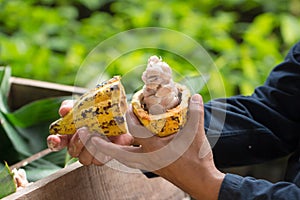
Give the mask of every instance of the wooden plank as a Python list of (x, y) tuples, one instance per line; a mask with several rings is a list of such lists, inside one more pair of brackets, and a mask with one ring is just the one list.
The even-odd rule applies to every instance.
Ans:
[(26, 104), (39, 99), (47, 98), (52, 97), (67, 96), (76, 95), (80, 95), (87, 91), (87, 89), (85, 88), (70, 86), (59, 84), (41, 81), (21, 78), (13, 77), (10, 78), (11, 85), (9, 97), (9, 105), (12, 110), (14, 110)]
[(83, 166), (77, 162), (65, 168), (50, 176), (40, 180), (19, 191), (4, 198), (3, 200), (13, 200), (17, 199), (24, 200), (33, 200), (37, 199), (50, 200), (56, 199), (57, 200), (72, 199), (77, 200), (87, 199), (91, 200), (95, 199), (108, 200), (156, 200), (183, 199), (187, 196), (185, 193), (169, 182), (160, 177), (149, 179), (140, 173), (130, 173), (119, 170), (123, 166), (114, 161), (108, 166)]

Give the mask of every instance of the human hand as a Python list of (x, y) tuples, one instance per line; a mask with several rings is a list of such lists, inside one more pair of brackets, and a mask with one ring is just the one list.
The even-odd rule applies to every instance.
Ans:
[[(197, 99), (194, 101), (192, 100), (189, 106), (189, 113), (188, 120), (184, 128), (177, 133), (166, 137), (159, 137), (153, 134), (141, 124), (135, 116), (131, 109), (126, 113), (126, 119), (129, 131), (134, 139), (134, 143), (140, 146), (126, 146), (116, 145), (104, 140), (97, 138), (91, 138), (92, 142), (96, 147), (100, 151), (115, 158), (128, 166), (151, 171), (155, 171), (173, 163), (173, 162), (187, 154), (189, 158), (191, 156), (203, 159), (204, 158), (212, 160), (212, 154), (211, 149), (204, 132), (203, 111), (203, 103), (200, 95), (196, 95), (191, 99)], [(196, 150), (200, 154), (193, 154)]]
[[(131, 110), (127, 112), (126, 117), (129, 131), (134, 139), (134, 143), (140, 146), (123, 146), (109, 142), (98, 137), (92, 138), (90, 145), (93, 145), (96, 152), (101, 151), (103, 154), (115, 159), (130, 167), (152, 171), (173, 183), (196, 198), (207, 199), (217, 199), (219, 190), (222, 182), (224, 178), (224, 174), (219, 171), (214, 165), (213, 156), (210, 145), (205, 135), (204, 126), (204, 111), (202, 99), (200, 95), (194, 95), (190, 101), (188, 118), (187, 122), (183, 129), (176, 134), (161, 138), (154, 135), (141, 125)], [(100, 158), (94, 157), (101, 161)]]
[[(104, 160), (107, 162), (110, 159), (107, 157), (100, 162), (94, 158), (94, 154), (92, 149), (88, 149), (85, 147), (90, 147), (89, 143), (91, 137), (100, 137), (102, 136), (98, 133), (91, 134), (86, 128), (79, 128), (75, 134), (71, 135), (49, 135), (47, 138), (47, 144), (49, 148), (53, 151), (57, 151), (61, 150), (67, 146), (69, 154), (73, 157), (78, 157), (79, 161), (84, 165), (96, 164), (97, 165), (102, 165)], [(133, 138), (128, 134), (122, 134), (124, 135), (107, 137), (108, 140), (114, 143), (122, 145), (129, 145), (133, 143)], [(59, 110), (59, 114), (62, 118), (64, 116), (72, 109), (74, 102), (72, 99), (63, 101)], [(100, 153), (97, 155), (100, 156)]]

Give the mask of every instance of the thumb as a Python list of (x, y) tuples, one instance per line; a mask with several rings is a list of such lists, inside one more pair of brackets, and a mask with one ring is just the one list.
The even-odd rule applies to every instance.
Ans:
[(154, 135), (152, 132), (151, 132), (141, 124), (135, 115), (132, 109), (132, 107), (130, 107), (126, 113), (126, 120), (129, 132), (134, 138), (135, 143), (137, 143), (143, 145), (144, 142), (149, 142), (149, 139), (155, 136)]
[[(194, 113), (194, 115), (198, 115), (198, 129), (200, 128), (204, 128), (204, 108), (202, 96), (199, 94), (194, 94), (191, 98), (189, 108), (191, 110), (189, 111)], [(192, 113), (191, 115), (193, 115)]]
[(195, 94), (191, 97), (189, 105), (188, 118), (186, 123), (183, 129), (184, 130), (187, 132), (195, 132), (197, 129), (197, 133), (200, 127), (203, 126), (204, 122), (203, 118), (204, 114), (203, 109), (203, 102), (202, 98), (199, 94)]
[(204, 129), (204, 107), (202, 97), (198, 94), (194, 95), (193, 95), (190, 102), (190, 110), (195, 111), (199, 112), (198, 113), (199, 118), (198, 119), (197, 130), (196, 128), (201, 144), (201, 146), (198, 154), (199, 158), (203, 158), (210, 154), (211, 152), (211, 147), (206, 137)]

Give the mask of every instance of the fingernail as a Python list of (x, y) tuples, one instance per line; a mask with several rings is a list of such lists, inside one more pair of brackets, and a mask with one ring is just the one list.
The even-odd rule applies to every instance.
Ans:
[(192, 102), (197, 102), (201, 101), (201, 96), (198, 94), (196, 94), (192, 96), (191, 99)]
[(53, 142), (49, 142), (48, 140), (47, 144), (48, 148), (52, 150), (53, 151), (57, 150), (56, 149), (55, 147), (56, 147), (54, 143)]

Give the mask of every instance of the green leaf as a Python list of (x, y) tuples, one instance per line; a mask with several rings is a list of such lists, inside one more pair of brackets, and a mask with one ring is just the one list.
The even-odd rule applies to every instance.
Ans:
[(19, 160), (19, 155), (17, 151), (15, 149), (2, 126), (0, 126), (0, 139), (1, 143), (0, 147), (0, 169), (5, 166), (1, 162), (1, 161), (6, 160), (8, 164), (12, 164), (18, 162)]
[(15, 183), (14, 181), (13, 174), (10, 169), (6, 162), (5, 165), (5, 166), (0, 173), (0, 198), (4, 197), (10, 194), (15, 192), (17, 188)]
[[(9, 81), (10, 75), (10, 67), (1, 67), (0, 70), (0, 117), (1, 121), (0, 138), (3, 139), (0, 149), (6, 148), (13, 148), (6, 152), (6, 149), (0, 152), (9, 155), (2, 155), (2, 157), (8, 158), (12, 165), (18, 159), (22, 159), (31, 155), (47, 147), (46, 143), (46, 139), (49, 134), (48, 128), (50, 123), (59, 117), (58, 113), (58, 109), (62, 101), (71, 97), (65, 97), (49, 98), (35, 101), (28, 104), (13, 112), (10, 112), (7, 105), (7, 98), (10, 87)], [(45, 177), (55, 172), (63, 167), (65, 163), (65, 159), (66, 151), (61, 151), (59, 152), (53, 153), (43, 158), (31, 163), (26, 166), (26, 170), (27, 176), (30, 181), (35, 181)]]
[(65, 166), (68, 166), (78, 161), (78, 158), (71, 158), (71, 156), (69, 160), (67, 159), (66, 158), (66, 162)]
[(48, 176), (54, 173), (60, 169), (61, 169), (61, 167), (56, 165), (51, 162), (44, 159), (39, 159), (29, 164), (25, 167), (24, 168), (26, 172), (27, 178), (29, 182), (33, 182), (39, 180)]
[[(10, 87), (9, 80), (11, 74), (11, 70), (10, 67), (0, 67), (0, 112), (1, 126), (3, 127), (0, 129), (5, 131), (7, 137), (3, 136), (0, 137), (5, 138), (9, 138), (9, 139), (15, 150), (21, 154), (21, 155), (28, 156), (30, 155), (28, 146), (26, 144), (22, 137), (18, 134), (18, 132), (14, 126), (7, 119), (4, 113), (8, 112), (7, 100), (8, 92)], [(8, 142), (2, 141), (3, 145), (9, 145), (7, 146), (11, 145), (6, 143)], [(2, 130), (0, 133), (3, 134)], [(14, 152), (13, 150), (10, 152)], [(14, 157), (16, 156), (11, 156)]]
[(6, 112), (8, 111), (8, 107), (7, 103), (8, 93), (10, 88), (10, 84), (9, 79), (11, 75), (11, 68), (9, 67), (0, 67), (0, 97), (1, 95), (0, 104), (0, 110)]
[(300, 21), (296, 18), (290, 15), (283, 15), (281, 19), (281, 32), (283, 39), (286, 43), (290, 45), (294, 43), (299, 39), (300, 25)]
[(98, 8), (102, 5), (106, 3), (108, 1), (106, 0), (77, 0), (85, 6), (92, 10), (96, 10)]
[(1, 124), (5, 131), (8, 137), (12, 143), (17, 152), (18, 152), (22, 155), (26, 156), (30, 156), (31, 154), (29, 148), (24, 139), (18, 132), (14, 126), (9, 122), (3, 114), (3, 113), (0, 112), (0, 118), (2, 119)]
[(44, 122), (55, 119), (59, 117), (58, 113), (58, 109), (62, 101), (69, 98), (69, 99), (72, 97), (58, 97), (56, 98), (49, 98), (36, 101), (30, 103), (11, 113), (6, 113), (7, 118), (16, 126), (24, 128), (28, 127)]

